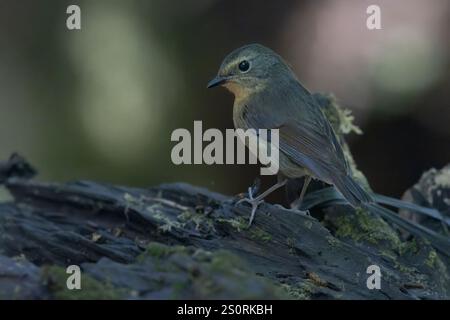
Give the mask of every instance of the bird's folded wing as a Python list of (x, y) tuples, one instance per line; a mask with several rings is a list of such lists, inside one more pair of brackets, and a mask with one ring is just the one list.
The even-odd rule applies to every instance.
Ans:
[(284, 124), (279, 127), (279, 144), (280, 150), (290, 158), (290, 160), (306, 168), (318, 177), (328, 182), (332, 175), (338, 173), (346, 173), (349, 169), (341, 147), (330, 125), (324, 122), (319, 126), (305, 121), (299, 122), (292, 120)]

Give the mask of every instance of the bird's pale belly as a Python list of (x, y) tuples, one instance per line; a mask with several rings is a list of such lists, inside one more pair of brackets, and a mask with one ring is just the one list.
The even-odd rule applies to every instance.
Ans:
[(289, 178), (298, 178), (302, 177), (306, 175), (310, 175), (312, 174), (308, 172), (308, 170), (294, 163), (285, 155), (280, 150), (279, 157), (279, 169), (283, 175)]

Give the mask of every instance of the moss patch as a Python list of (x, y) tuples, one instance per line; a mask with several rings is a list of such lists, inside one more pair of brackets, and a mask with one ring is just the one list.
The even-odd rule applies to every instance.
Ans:
[(366, 242), (372, 244), (378, 244), (381, 242), (388, 242), (390, 248), (399, 251), (401, 247), (401, 241), (396, 233), (385, 221), (378, 217), (370, 216), (366, 210), (362, 209), (356, 209), (354, 215), (347, 215), (339, 217), (336, 222), (336, 236), (343, 238), (349, 237), (356, 242)]
[(448, 272), (447, 265), (443, 262), (441, 258), (438, 254), (434, 249), (431, 249), (426, 260), (425, 261), (425, 265), (426, 265), (430, 268), (437, 270), (438, 270), (438, 274), (442, 276), (445, 281), (448, 281)]
[(44, 283), (49, 289), (54, 299), (63, 300), (111, 300), (125, 298), (126, 291), (123, 289), (116, 288), (109, 284), (104, 284), (81, 272), (81, 289), (68, 290), (66, 283), (69, 276), (64, 268), (57, 266), (43, 267), (42, 278)]
[(155, 290), (163, 290), (170, 289), (172, 293), (171, 297), (175, 299), (187, 298), (194, 299), (231, 299), (237, 297), (245, 299), (258, 299), (265, 298), (280, 299), (288, 297), (277, 285), (265, 278), (255, 275), (254, 270), (250, 270), (246, 264), (236, 255), (228, 251), (220, 250), (210, 252), (205, 250), (192, 247), (168, 246), (158, 243), (151, 243), (145, 252), (139, 258), (139, 263), (145, 264), (151, 270), (158, 270), (161, 279)]
[(235, 217), (237, 218), (226, 219), (220, 218), (215, 221), (221, 223), (225, 223), (229, 225), (238, 232), (247, 231), (250, 238), (256, 241), (267, 242), (272, 241), (272, 235), (260, 228), (254, 225), (250, 227), (248, 225), (248, 220), (243, 217)]
[(255, 240), (263, 242), (268, 242), (272, 240), (272, 236), (267, 232), (258, 227), (252, 226), (249, 230), (250, 237)]
[(152, 243), (149, 243), (145, 251), (138, 256), (137, 259), (138, 262), (145, 260), (148, 256), (153, 257), (160, 259), (168, 256), (174, 253), (186, 253), (188, 252), (188, 248), (183, 246), (168, 246), (160, 243), (154, 242), (150, 242)]
[(437, 254), (435, 250), (430, 250), (429, 254), (426, 260), (425, 259), (425, 263), (428, 267), (433, 268), (435, 267), (436, 263), (436, 262), (438, 258)]

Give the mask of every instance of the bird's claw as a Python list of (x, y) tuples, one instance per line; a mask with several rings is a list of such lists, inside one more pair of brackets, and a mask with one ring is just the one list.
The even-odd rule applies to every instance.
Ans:
[(248, 198), (244, 198), (239, 200), (236, 204), (237, 205), (238, 205), (245, 202), (250, 204), (252, 208), (251, 211), (250, 219), (249, 220), (248, 226), (249, 228), (252, 224), (256, 211), (260, 204), (264, 202), (265, 201), (257, 198), (259, 197), (254, 198), (253, 195), (252, 188), (250, 187), (248, 191)]
[(264, 200), (260, 200), (251, 198), (245, 198), (240, 200), (236, 203), (239, 204), (245, 202), (249, 203), (251, 205), (252, 209), (251, 208), (251, 213), (248, 225), (249, 228), (252, 224), (256, 211), (260, 204), (264, 202)]

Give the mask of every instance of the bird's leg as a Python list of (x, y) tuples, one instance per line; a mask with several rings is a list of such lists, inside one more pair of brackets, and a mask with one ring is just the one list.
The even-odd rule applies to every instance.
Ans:
[(302, 189), (300, 195), (298, 199), (291, 203), (291, 209), (299, 209), (301, 206), (304, 196), (309, 185), (311, 181), (311, 175), (310, 177), (309, 175), (305, 177)]
[(249, 187), (248, 191), (249, 197), (247, 198), (242, 199), (237, 202), (236, 205), (240, 203), (245, 202), (249, 203), (252, 207), (251, 214), (248, 226), (250, 227), (253, 221), (256, 211), (258, 207), (263, 201), (264, 198), (271, 193), (276, 190), (285, 185), (287, 181), (287, 179), (286, 179), (276, 183), (276, 184), (269, 188), (261, 194), (258, 196), (254, 198), (253, 195), (253, 191), (251, 187)]

